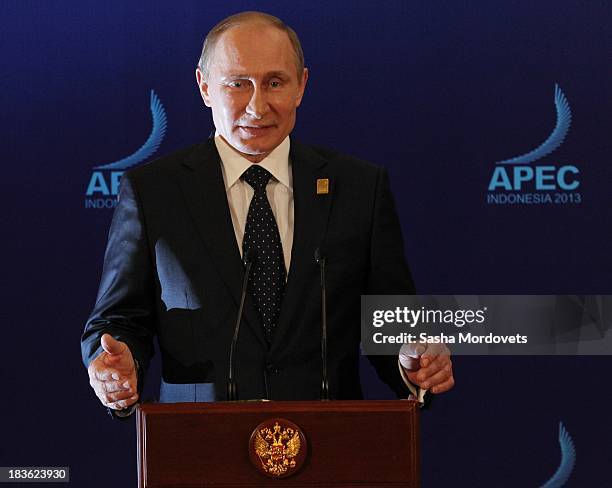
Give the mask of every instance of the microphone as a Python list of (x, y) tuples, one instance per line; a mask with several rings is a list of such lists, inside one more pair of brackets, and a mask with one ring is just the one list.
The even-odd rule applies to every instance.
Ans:
[(244, 305), (246, 297), (248, 282), (252, 265), (255, 260), (255, 253), (252, 249), (248, 249), (243, 256), (243, 264), (245, 269), (243, 279), (240, 302), (233, 336), (230, 348), (228, 381), (227, 392), (227, 399), (230, 401), (234, 401), (238, 399), (237, 386), (234, 373), (235, 369), (235, 353), (240, 329), (240, 325), (242, 321)]
[(325, 268), (326, 260), (320, 248), (316, 247), (314, 256), (316, 264), (319, 266), (320, 270), (321, 305), (321, 322), (322, 326), (321, 335), (321, 347), (322, 369), (321, 394), (321, 400), (330, 400), (329, 389), (329, 384), (327, 372), (328, 361), (327, 356), (327, 322), (326, 301)]

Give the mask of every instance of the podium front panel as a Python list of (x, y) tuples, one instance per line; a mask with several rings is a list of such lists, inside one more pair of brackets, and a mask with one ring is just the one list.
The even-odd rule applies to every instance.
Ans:
[[(420, 447), (417, 403), (406, 400), (392, 401), (225, 402), (207, 403), (143, 404), (138, 408), (138, 450), (139, 486), (143, 488), (171, 487), (175, 488), (302, 487), (358, 488), (379, 487), (418, 487), (420, 477)], [(253, 460), (254, 456), (249, 442), (254, 431), (261, 423), (276, 418), (285, 419), (300, 428), (306, 438), (301, 447), (306, 450), (302, 468), (283, 477), (265, 476)], [(275, 439), (274, 434), (269, 430), (269, 439)]]

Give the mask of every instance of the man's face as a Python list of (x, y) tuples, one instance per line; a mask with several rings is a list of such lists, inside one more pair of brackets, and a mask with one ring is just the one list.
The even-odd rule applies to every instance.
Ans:
[(272, 26), (253, 23), (236, 26), (223, 33), (217, 42), (211, 57), (208, 80), (204, 81), (200, 69), (195, 72), (204, 103), (212, 109), (213, 119), (217, 132), (235, 149), (252, 162), (259, 162), (281, 143), (294, 127), (297, 108), (301, 102), (307, 78), (307, 69), (298, 79), (294, 51), (286, 33)]

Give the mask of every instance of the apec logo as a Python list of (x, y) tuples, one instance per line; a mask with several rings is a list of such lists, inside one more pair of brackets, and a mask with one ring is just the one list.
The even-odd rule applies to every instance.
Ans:
[(567, 136), (572, 120), (571, 110), (567, 99), (559, 86), (555, 84), (555, 93), (554, 100), (557, 118), (555, 128), (546, 140), (534, 150), (520, 156), (497, 162), (488, 186), (487, 204), (579, 204), (582, 200), (581, 193), (576, 191), (580, 186), (579, 176), (580, 172), (576, 166), (572, 165), (557, 166), (552, 164), (542, 165), (530, 165), (534, 162), (547, 156), (561, 146)]
[(159, 147), (165, 135), (167, 126), (167, 119), (165, 109), (155, 92), (151, 89), (150, 100), (150, 107), (152, 118), (152, 128), (149, 137), (139, 149), (129, 156), (115, 162), (96, 166), (92, 172), (85, 194), (84, 208), (100, 209), (113, 208), (117, 205), (120, 179), (125, 170), (145, 160), (155, 153)]

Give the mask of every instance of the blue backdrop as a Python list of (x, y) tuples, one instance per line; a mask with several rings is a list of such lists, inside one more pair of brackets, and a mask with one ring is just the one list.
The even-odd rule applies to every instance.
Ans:
[[(262, 10), (281, 17), (300, 34), (311, 75), (294, 135), (304, 142), (325, 145), (388, 167), (403, 226), (408, 258), (420, 293), (612, 293), (611, 224), (612, 136), (612, 8), (610, 2), (577, 0), (437, 2), (392, 1), (294, 2), (246, 1), (53, 2), (6, 0), (1, 5), (4, 69), (0, 81), (4, 162), (0, 190), (4, 216), (1, 366), (0, 466), (69, 465), (73, 486), (135, 486), (135, 423), (110, 421), (95, 398), (80, 360), (79, 336), (96, 294), (111, 209), (87, 208), (97, 198), (106, 202), (103, 189), (86, 196), (96, 166), (131, 155), (148, 137), (151, 129), (150, 91), (154, 89), (165, 109), (168, 126), (156, 156), (204, 139), (213, 126), (196, 88), (194, 70), (204, 35), (221, 18), (241, 10)], [(423, 450), (423, 486), (537, 486), (547, 481), (559, 464), (558, 428), (561, 420), (576, 443), (577, 463), (567, 486), (612, 486), (610, 357), (456, 357), (456, 389), (435, 399), (432, 410), (422, 416)], [(580, 194), (580, 202), (487, 204), (488, 186), (497, 162), (528, 152), (547, 138), (556, 124), (554, 86), (558, 83), (571, 108), (571, 126), (561, 146), (533, 165), (559, 168), (569, 164), (579, 170), (577, 191), (547, 191), (551, 194)], [(389, 397), (364, 364), (364, 382), (371, 397)], [(529, 181), (513, 195), (537, 192)], [(155, 395), (156, 381), (148, 381), (148, 395)], [(108, 170), (101, 177), (110, 182)]]

